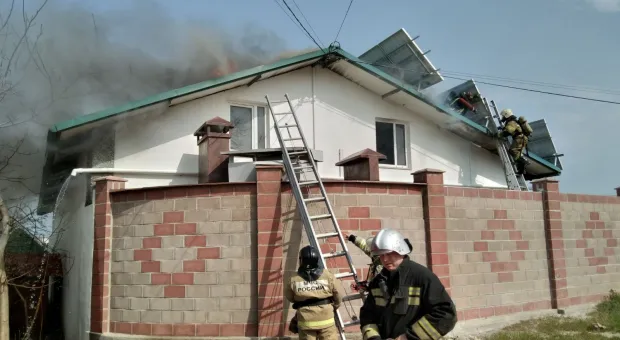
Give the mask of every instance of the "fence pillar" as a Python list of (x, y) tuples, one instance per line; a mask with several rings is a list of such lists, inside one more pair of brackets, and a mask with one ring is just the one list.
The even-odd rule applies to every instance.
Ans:
[(562, 226), (561, 207), (559, 188), (559, 181), (552, 179), (543, 179), (533, 182), (533, 187), (534, 191), (542, 191), (542, 196), (544, 219), (544, 223), (548, 262), (550, 287), (551, 289), (551, 304), (553, 309), (562, 309), (570, 305), (570, 301), (568, 297), (566, 265), (564, 239)]

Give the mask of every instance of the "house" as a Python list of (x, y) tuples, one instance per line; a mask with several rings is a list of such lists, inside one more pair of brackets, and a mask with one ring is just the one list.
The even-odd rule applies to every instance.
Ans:
[[(388, 156), (381, 163), (381, 178), (386, 181), (409, 182), (412, 170), (423, 168), (444, 169), (446, 183), (465, 186), (506, 187), (505, 174), (488, 127), (478, 119), (455, 113), (445, 105), (422, 95), (408, 78), (402, 81), (387, 73), (389, 68), (374, 65), (337, 48), (326, 51), (318, 50), (275, 62), (149, 97), (139, 101), (57, 123), (49, 130), (47, 158), (42, 183), (42, 197), (38, 212), (48, 214), (65, 179), (75, 168), (106, 168), (133, 180), (127, 185), (137, 187), (197, 182), (198, 152), (192, 133), (205, 121), (217, 117), (233, 121), (237, 126), (232, 132), (231, 148), (243, 150), (280, 147), (274, 133), (272, 121), (266, 107), (265, 95), (269, 95), (272, 101), (283, 100), (286, 92), (292, 98), (305, 135), (310, 145), (321, 153), (320, 172), (324, 178), (343, 178), (342, 170), (334, 164), (349, 155), (368, 147)], [(539, 156), (530, 151), (532, 163), (528, 169), (529, 180), (560, 175), (561, 170), (547, 155)], [(287, 106), (280, 102), (275, 108)]]
[[(533, 201), (533, 211), (543, 213), (541, 193), (506, 193), (506, 177), (489, 128), (421, 94), (417, 88), (428, 87), (439, 80), (427, 78), (416, 87), (410, 79), (400, 80), (381, 67), (333, 46), (328, 50), (317, 50), (164, 93), (118, 107), (59, 122), (50, 129), (39, 210), (39, 214), (62, 211), (65, 215), (55, 221), (56, 227), (66, 228), (60, 245), (77, 260), (63, 281), (63, 288), (81, 294), (65, 295), (65, 333), (73, 339), (82, 339), (87, 332), (153, 335), (188, 335), (195, 336), (282, 335), (282, 309), (263, 307), (266, 297), (260, 287), (270, 286), (260, 273), (275, 265), (274, 258), (289, 270), (295, 266), (294, 248), (283, 251), (274, 234), (260, 228), (283, 224), (284, 206), (294, 210), (294, 202), (278, 170), (252, 160), (277, 158), (279, 147), (265, 96), (272, 101), (275, 113), (287, 110), (284, 93), (290, 97), (302, 129), (316, 159), (321, 177), (332, 182), (328, 187), (335, 193), (350, 193), (355, 204), (337, 197), (334, 204), (347, 227), (365, 234), (387, 225), (400, 228), (416, 241), (416, 261), (430, 261), (435, 251), (424, 236), (434, 216), (426, 214), (426, 186), (441, 183), (441, 187), (462, 187), (472, 193)], [(362, 183), (354, 189), (346, 180), (339, 162), (367, 148), (385, 155), (378, 166), (380, 181)], [(561, 168), (531, 151), (530, 180), (560, 175)], [(231, 128), (223, 142), (203, 143), (204, 124)], [(301, 229), (292, 216), (285, 237), (301, 236)], [(221, 177), (213, 183), (213, 158), (223, 161)], [(535, 298), (552, 299), (537, 282)], [(372, 204), (357, 196), (378, 192)], [(277, 198), (264, 208), (258, 196)], [(257, 184), (269, 177), (271, 190)], [(370, 210), (369, 206), (386, 204), (378, 213)], [(493, 218), (491, 209), (475, 217)], [(364, 266), (364, 256), (356, 255), (357, 266)], [(544, 241), (543, 229), (533, 237)], [(547, 260), (537, 263), (542, 273)], [(362, 203), (359, 210), (348, 208)]]

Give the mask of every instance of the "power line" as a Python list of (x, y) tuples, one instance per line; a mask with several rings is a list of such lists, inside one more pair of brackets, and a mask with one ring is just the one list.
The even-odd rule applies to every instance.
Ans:
[(321, 40), (319, 36), (313, 28), (311, 24), (304, 14), (303, 12), (295, 0), (292, 0), (295, 6), (301, 14), (304, 19), (310, 28), (310, 29), (314, 34), (317, 38), (320, 44), (323, 46), (325, 45)]
[(350, 2), (347, 9), (345, 14), (338, 31), (335, 37), (334, 42), (336, 42), (340, 33), (344, 23), (348, 15), (350, 9), (353, 2), (353, 0), (350, 0)]
[(499, 80), (509, 82), (540, 86), (554, 88), (561, 88), (586, 92), (601, 93), (603, 94), (620, 95), (620, 90), (614, 90), (608, 89), (587, 87), (554, 83), (527, 80), (504, 77), (496, 76), (491, 76), (472, 73), (460, 72), (454, 71), (442, 70), (442, 74), (449, 74), (473, 77), (480, 78), (485, 78), (495, 80)]
[[(499, 84), (481, 81), (476, 81), (476, 83), (486, 84), (487, 85), (507, 88), (537, 93), (558, 96), (591, 101), (613, 104), (620, 105), (620, 102), (606, 100), (586, 97), (576, 96), (566, 94), (544, 91), (538, 90)], [(354, 62), (367, 64), (377, 66), (392, 68), (419, 73), (421, 72), (392, 65), (386, 65), (374, 63), (367, 62), (359, 60)], [(470, 79), (448, 76), (443, 76), (447, 78), (460, 80), (464, 81), (468, 81)], [(426, 71), (421, 73), (427, 73)]]
[(292, 10), (286, 1), (287, 0), (282, 0), (282, 1), (284, 4), (286, 6), (293, 16), (301, 26), (302, 28), (308, 35), (315, 44), (324, 52), (325, 52), (322, 46), (319, 44), (317, 42), (303, 25)]
[(293, 18), (289, 13), (289, 12), (284, 9), (280, 3), (276, 0), (274, 0), (274, 1), (287, 16), (295, 26), (303, 30), (303, 29)]

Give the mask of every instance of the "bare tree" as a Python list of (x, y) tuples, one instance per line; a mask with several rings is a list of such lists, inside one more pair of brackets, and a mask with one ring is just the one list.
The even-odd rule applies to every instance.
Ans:
[[(16, 1), (12, 0), (7, 11), (0, 11), (0, 104), (12, 96), (19, 96), (19, 68), (32, 62), (37, 62), (36, 43), (42, 32), (42, 26), (33, 39), (32, 35), (36, 27), (36, 19), (48, 1), (43, 1), (32, 14), (28, 13), (25, 0), (21, 1), (21, 12), (16, 6)], [(4, 192), (0, 190), (0, 340), (8, 340), (10, 335), (9, 328), (9, 289), (10, 279), (7, 274), (5, 263), (5, 254), (9, 238), (15, 229), (37, 226), (30, 223), (37, 217), (33, 210), (24, 209), (28, 202), (16, 197), (2, 198)], [(25, 154), (24, 145), (27, 136), (23, 135), (8, 143), (0, 143), (0, 188), (5, 188), (17, 184), (22, 184), (25, 179), (21, 176), (20, 165), (15, 162), (16, 158)], [(15, 117), (10, 113), (0, 117), (0, 133), (14, 132), (16, 127), (27, 121), (30, 117)], [(15, 20), (21, 14), (21, 20)]]

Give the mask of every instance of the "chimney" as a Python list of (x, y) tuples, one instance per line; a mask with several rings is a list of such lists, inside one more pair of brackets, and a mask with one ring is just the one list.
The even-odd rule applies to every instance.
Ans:
[(228, 169), (228, 162), (229, 156), (221, 153), (230, 151), (230, 141), (231, 137), (230, 130), (234, 128), (233, 124), (220, 117), (216, 117), (204, 123), (196, 130), (194, 134), (197, 138), (197, 143), (199, 150), (198, 175), (199, 173), (198, 183), (229, 182)]

